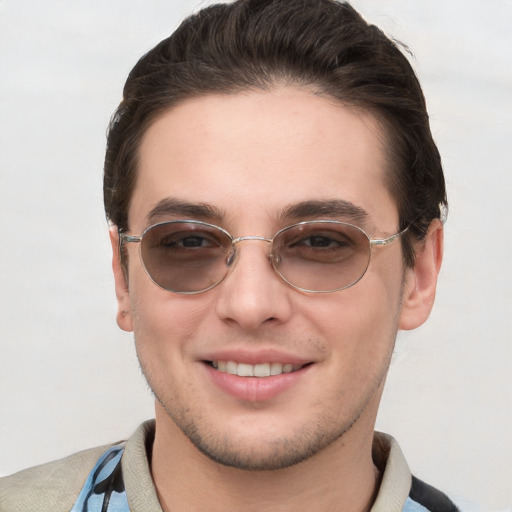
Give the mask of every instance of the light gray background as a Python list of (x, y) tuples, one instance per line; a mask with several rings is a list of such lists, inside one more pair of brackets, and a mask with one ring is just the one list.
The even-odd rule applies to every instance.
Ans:
[[(130, 335), (119, 331), (114, 321), (115, 305), (107, 230), (102, 211), (101, 180), (106, 123), (120, 98), (125, 77), (139, 56), (171, 32), (181, 18), (201, 3), (195, 1), (65, 0), (55, 1), (0, 0), (0, 410), (0, 475), (92, 446), (128, 437), (140, 421), (152, 415), (152, 400), (140, 375)], [(414, 472), (459, 499), (474, 502), (486, 510), (508, 509), (512, 503), (511, 465), (512, 453), (512, 273), (511, 269), (512, 115), (512, 2), (508, 0), (353, 0), (367, 18), (413, 48), (413, 64), (422, 80), (432, 119), (433, 132), (443, 155), (452, 209), (446, 227), (446, 252), (436, 306), (428, 324), (414, 332), (400, 335), (377, 427), (397, 436)]]

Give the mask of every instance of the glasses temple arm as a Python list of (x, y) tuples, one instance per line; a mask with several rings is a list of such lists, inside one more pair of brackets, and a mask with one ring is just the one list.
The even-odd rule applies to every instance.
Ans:
[(384, 246), (392, 242), (407, 232), (408, 228), (409, 229), (411, 225), (410, 223), (408, 226), (401, 231), (390, 236), (390, 237), (383, 239), (371, 239), (370, 242), (371, 245), (382, 246)]
[(122, 246), (126, 243), (137, 243), (141, 242), (142, 238), (142, 236), (138, 236), (130, 235), (120, 232), (119, 235), (120, 246)]

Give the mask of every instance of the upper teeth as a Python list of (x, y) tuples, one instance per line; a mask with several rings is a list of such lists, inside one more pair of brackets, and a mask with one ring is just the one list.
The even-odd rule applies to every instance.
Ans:
[(295, 365), (287, 363), (264, 363), (252, 365), (253, 364), (239, 363), (232, 361), (218, 361), (212, 361), (212, 365), (220, 371), (235, 375), (246, 377), (265, 377), (279, 375), (283, 373), (290, 373), (299, 370), (303, 365)]

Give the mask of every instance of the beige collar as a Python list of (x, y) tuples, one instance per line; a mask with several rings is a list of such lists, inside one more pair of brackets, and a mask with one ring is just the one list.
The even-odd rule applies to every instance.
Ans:
[[(148, 456), (154, 437), (155, 421), (151, 420), (142, 424), (127, 442), (122, 461), (122, 468), (129, 506), (132, 512), (162, 512), (151, 475)], [(376, 500), (370, 512), (401, 512), (408, 497), (411, 485), (411, 474), (402, 452), (396, 441), (389, 435), (376, 432), (374, 437), (373, 448), (373, 456), (375, 464), (381, 472), (381, 482)]]

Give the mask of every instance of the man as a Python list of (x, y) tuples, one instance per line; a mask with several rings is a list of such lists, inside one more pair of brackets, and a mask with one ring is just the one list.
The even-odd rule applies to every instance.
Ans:
[(375, 419), (398, 329), (415, 329), (427, 319), (432, 308), (443, 249), (442, 213), (447, 205), (440, 157), (432, 138), (421, 88), (404, 55), (375, 27), (367, 25), (349, 5), (328, 0), (243, 0), (210, 7), (187, 19), (169, 39), (164, 40), (139, 61), (126, 82), (123, 100), (110, 125), (105, 163), (104, 196), (112, 243), (119, 327), (134, 334), (139, 362), (156, 399), (156, 419), (142, 425), (126, 443), (94, 449), (5, 478), (0, 485), (0, 510), (162, 511), (314, 510), (319, 511), (456, 511), (448, 497), (413, 477), (394, 439), (374, 432)]

